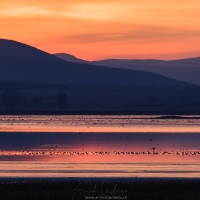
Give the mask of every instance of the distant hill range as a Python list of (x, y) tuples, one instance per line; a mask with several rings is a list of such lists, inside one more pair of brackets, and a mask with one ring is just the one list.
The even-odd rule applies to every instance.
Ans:
[[(139, 70), (143, 71), (156, 73), (165, 76), (182, 81), (186, 81), (186, 82), (195, 84), (200, 85), (200, 57), (196, 57), (198, 58), (191, 58), (178, 60), (174, 60), (168, 61), (148, 59), (149, 60), (143, 60), (131, 59), (133, 60), (125, 59), (112, 59), (102, 60), (90, 62), (88, 61), (89, 64), (100, 66), (104, 66), (116, 68), (119, 68), (135, 70)], [(59, 54), (55, 55), (67, 61), (69, 61), (72, 56), (67, 54), (60, 54), (63, 56), (59, 56)], [(77, 59), (71, 59), (71, 62), (82, 62), (87, 63), (85, 62), (87, 61), (76, 58)]]
[(53, 55), (55, 55), (55, 56), (64, 60), (68, 62), (82, 63), (86, 64), (90, 64), (90, 62), (82, 59), (80, 59), (70, 54), (62, 53), (58, 53)]
[[(59, 102), (67, 101), (67, 110), (76, 111), (118, 111), (128, 111), (143, 110), (144, 114), (149, 109), (156, 113), (160, 109), (168, 110), (169, 106), (174, 111), (174, 107), (183, 109), (192, 107), (196, 109), (200, 104), (200, 87), (195, 85), (169, 78), (155, 73), (136, 70), (111, 68), (109, 67), (97, 66), (69, 55), (62, 55), (62, 59), (60, 59), (61, 54), (55, 56), (25, 44), (14, 41), (1, 39), (0, 42), (0, 110), (8, 108), (8, 103), (13, 104), (19, 101), (17, 109), (28, 110), (34, 109), (41, 110), (54, 110)], [(62, 60), (67, 57), (69, 61)], [(13, 98), (18, 96), (18, 101)], [(66, 94), (67, 98), (62, 97)], [(65, 105), (60, 107), (64, 109)]]
[(7, 40), (0, 40), (0, 78), (1, 82), (10, 82), (36, 84), (55, 84), (84, 85), (90, 85), (95, 86), (99, 85), (106, 86), (151, 86), (192, 86), (186, 83), (167, 78), (163, 76), (153, 73), (140, 71), (136, 71), (124, 69), (115, 69), (113, 68), (93, 66), (88, 64), (76, 63), (69, 62), (59, 59), (55, 56), (47, 53), (35, 48), (18, 42)]

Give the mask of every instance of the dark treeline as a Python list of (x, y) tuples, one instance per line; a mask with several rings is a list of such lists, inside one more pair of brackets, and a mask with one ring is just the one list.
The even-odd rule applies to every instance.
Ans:
[(153, 86), (145, 87), (123, 87), (97, 86), (85, 86), (73, 85), (75, 86), (65, 85), (59, 88), (59, 85), (52, 87), (49, 85), (33, 88), (28, 85), (17, 89), (16, 87), (0, 89), (0, 114), (11, 113), (24, 113), (35, 114), (39, 113), (56, 114), (66, 114), (70, 113), (83, 114), (200, 114), (200, 91), (199, 87), (190, 88), (178, 87), (157, 87)]
[(18, 110), (21, 108), (22, 110), (27, 109), (34, 107), (43, 107), (48, 106), (57, 107), (62, 110), (66, 108), (68, 101), (68, 97), (66, 93), (62, 92), (55, 94), (52, 97), (52, 99), (49, 99), (49, 97), (44, 98), (38, 94), (36, 94), (33, 96), (29, 96), (25, 94), (24, 94), (19, 90), (12, 89), (8, 89), (1, 92), (0, 106), (4, 108), (3, 110), (8, 111), (15, 111), (15, 109), (19, 109)]
[(70, 87), (69, 85), (61, 84), (33, 84), (29, 83), (29, 84), (10, 82), (6, 83), (8, 82), (0, 82), (0, 90), (13, 90), (30, 89), (47, 89), (51, 88), (52, 89), (65, 89)]

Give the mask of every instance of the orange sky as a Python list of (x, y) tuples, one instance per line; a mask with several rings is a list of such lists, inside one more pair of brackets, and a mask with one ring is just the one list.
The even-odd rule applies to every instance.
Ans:
[(194, 0), (106, 0), (0, 0), (0, 38), (7, 38), (23, 42), (37, 47), (51, 53), (63, 52), (72, 54), (84, 59), (90, 60), (108, 58), (148, 58), (171, 59), (186, 57), (200, 56), (200, 0)]

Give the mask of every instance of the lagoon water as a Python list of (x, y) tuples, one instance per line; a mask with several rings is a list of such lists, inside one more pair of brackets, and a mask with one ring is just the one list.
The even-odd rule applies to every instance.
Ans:
[(200, 178), (200, 116), (184, 116), (173, 119), (157, 116), (101, 116), (87, 115), (83, 116), (79, 115), (73, 116), (13, 116), (0, 116), (0, 177), (191, 177)]

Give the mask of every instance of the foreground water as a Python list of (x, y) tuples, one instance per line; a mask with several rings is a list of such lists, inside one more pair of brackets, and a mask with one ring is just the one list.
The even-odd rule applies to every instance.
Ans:
[(200, 178), (200, 121), (199, 116), (193, 116), (173, 119), (157, 116), (0, 116), (0, 177), (191, 177)]

